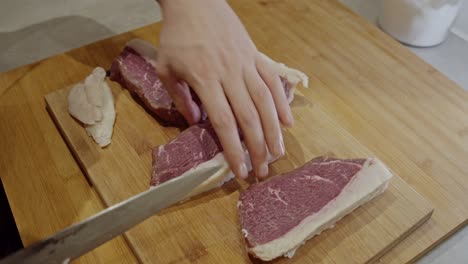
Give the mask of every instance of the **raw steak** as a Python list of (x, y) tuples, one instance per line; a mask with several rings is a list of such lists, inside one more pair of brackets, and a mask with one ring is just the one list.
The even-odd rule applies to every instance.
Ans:
[[(113, 81), (117, 82), (122, 86), (128, 89), (131, 93), (142, 101), (147, 109), (161, 124), (171, 126), (181, 127), (186, 126), (185, 118), (177, 111), (169, 94), (164, 87), (157, 74), (155, 66), (155, 61), (148, 55), (144, 57), (139, 54), (144, 52), (145, 45), (149, 45), (146, 42), (135, 40), (128, 43), (119, 56), (114, 61), (111, 66), (109, 78)], [(145, 49), (150, 51), (150, 47)]]
[(256, 257), (265, 260), (271, 260), (282, 255), (292, 257), (296, 249), (307, 240), (327, 229), (333, 227), (335, 223), (358, 207), (384, 192), (392, 175), (382, 162), (375, 158), (361, 159), (342, 159), (319, 157), (308, 162), (303, 166), (285, 174), (275, 176), (264, 182), (254, 184), (241, 194), (238, 205), (242, 232), (245, 237), (249, 252)]
[(174, 139), (167, 144), (158, 146), (153, 149), (153, 170), (152, 174), (151, 185), (157, 185), (173, 178), (181, 175), (187, 171), (198, 166), (202, 163), (206, 162), (215, 158), (216, 155), (222, 152), (222, 148), (213, 128), (208, 122), (204, 124), (197, 124), (192, 126), (185, 130)]
[(213, 128), (209, 122), (206, 123), (197, 124), (190, 127), (185, 130), (174, 139), (165, 145), (158, 146), (153, 149), (153, 162), (152, 175), (150, 185), (155, 186), (171, 179), (179, 176), (190, 170), (194, 170), (223, 164), (225, 169), (211, 177), (191, 193), (189, 197), (197, 194), (222, 185), (225, 182), (234, 177), (233, 173), (229, 170), (223, 154), (223, 150)]
[[(156, 63), (157, 52), (156, 48), (149, 43), (140, 39), (135, 39), (128, 42), (126, 46), (119, 56), (113, 61), (110, 71), (110, 79), (117, 82), (141, 99), (148, 110), (153, 113), (158, 120), (164, 125), (182, 127), (186, 125), (185, 119), (176, 109), (170, 96), (158, 77), (155, 65)], [(265, 55), (262, 54), (273, 66), (279, 75), (289, 102), (292, 102), (294, 95), (294, 90), (298, 83), (302, 83), (305, 88), (308, 84), (308, 77), (303, 73), (297, 70), (289, 68), (283, 64), (275, 62)], [(201, 106), (201, 111), (202, 115), (201, 120), (202, 122), (207, 119), (206, 113)], [(192, 90), (192, 97), (196, 103), (200, 105), (200, 101)]]

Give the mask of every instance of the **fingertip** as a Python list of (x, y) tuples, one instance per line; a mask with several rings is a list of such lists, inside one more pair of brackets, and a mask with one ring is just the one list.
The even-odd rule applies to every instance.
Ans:
[(284, 142), (281, 131), (280, 132), (280, 137), (278, 144), (279, 142), (278, 147), (277, 151), (276, 149), (277, 158), (279, 158), (285, 155), (285, 149)]
[(238, 177), (242, 179), (246, 179), (248, 176), (248, 172), (245, 162), (241, 162), (238, 166), (237, 171), (237, 173), (236, 173)]
[(267, 162), (263, 162), (260, 166), (259, 165), (256, 171), (256, 176), (260, 178), (264, 178), (268, 176), (268, 164)]
[(190, 125), (196, 124), (196, 123), (200, 122), (201, 118), (201, 112), (200, 108), (194, 101), (190, 101), (188, 110), (185, 117), (187, 121)]
[(287, 113), (282, 116), (284, 117), (280, 117), (281, 121), (282, 124), (287, 127), (292, 127), (294, 124), (294, 118), (290, 110), (286, 112)]

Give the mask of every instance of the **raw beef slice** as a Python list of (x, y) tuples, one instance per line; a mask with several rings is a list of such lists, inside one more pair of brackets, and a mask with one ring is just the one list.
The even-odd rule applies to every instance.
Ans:
[(158, 146), (153, 149), (153, 169), (151, 181), (151, 185), (157, 185), (181, 175), (189, 170), (194, 168), (205, 162), (209, 161), (215, 158), (215, 156), (222, 152), (222, 148), (213, 128), (208, 122), (204, 124), (197, 124), (192, 126), (185, 130), (174, 139), (167, 144)]
[(238, 205), (241, 227), (247, 243), (248, 251), (254, 256), (263, 260), (271, 260), (282, 255), (292, 257), (296, 249), (309, 239), (327, 229), (333, 227), (335, 223), (358, 207), (384, 192), (392, 175), (382, 162), (375, 158), (359, 159), (342, 159), (319, 157), (308, 162), (303, 166), (285, 174), (275, 176), (264, 182), (254, 184), (241, 194)]
[[(167, 144), (158, 146), (153, 149), (153, 156), (152, 175), (150, 183), (151, 186), (156, 186), (164, 182), (181, 175), (191, 170), (195, 170), (207, 167), (222, 165), (223, 169), (211, 177), (200, 185), (185, 198), (187, 198), (220, 186), (234, 177), (233, 173), (229, 168), (223, 154), (223, 150), (218, 138), (215, 133), (214, 129), (210, 123), (206, 123), (196, 124), (188, 128)], [(250, 160), (246, 150), (245, 157), (246, 162)], [(251, 171), (251, 164), (247, 162), (247, 168)]]
[[(113, 81), (117, 82), (139, 98), (143, 102), (145, 106), (162, 124), (171, 126), (182, 127), (186, 125), (185, 118), (177, 111), (169, 94), (164, 87), (157, 74), (155, 66), (155, 59), (156, 53), (152, 53), (152, 47), (146, 42), (138, 40), (134, 40), (129, 42), (119, 56), (114, 61), (111, 66), (109, 78)], [(145, 57), (140, 54), (146, 54)]]
[[(170, 96), (158, 77), (155, 65), (156, 65), (157, 49), (149, 43), (140, 39), (133, 39), (127, 43), (125, 48), (112, 64), (110, 71), (110, 79), (117, 82), (141, 99), (148, 110), (156, 115), (157, 119), (165, 125), (172, 126), (181, 127), (186, 125), (185, 119), (176, 109)], [(272, 65), (279, 75), (289, 102), (293, 101), (295, 87), (301, 82), (304, 87), (308, 87), (308, 78), (304, 73), (288, 67), (281, 63), (277, 63), (265, 55), (262, 54)], [(200, 101), (196, 95), (192, 90), (192, 96), (196, 102), (200, 105)], [(201, 106), (202, 116), (201, 121), (206, 120), (207, 116)]]

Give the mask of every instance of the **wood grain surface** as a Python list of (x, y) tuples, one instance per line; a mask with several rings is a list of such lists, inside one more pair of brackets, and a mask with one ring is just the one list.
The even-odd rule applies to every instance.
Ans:
[[(302, 135), (319, 146), (308, 151), (307, 156), (331, 149), (335, 155), (372, 153), (380, 158), (418, 192), (428, 199), (435, 208), (433, 216), (423, 225), (381, 258), (382, 263), (402, 263), (413, 261), (468, 222), (468, 176), (468, 94), (450, 80), (371, 24), (334, 1), (237, 0), (230, 3), (245, 25), (259, 49), (274, 59), (306, 72), (311, 78), (310, 89), (301, 91), (306, 99), (302, 103), (317, 106), (330, 123), (337, 128), (336, 132), (345, 134), (334, 141), (322, 141), (317, 132)], [(94, 189), (87, 184), (85, 178), (45, 109), (44, 96), (52, 91), (66, 87), (82, 79), (95, 66), (108, 67), (126, 41), (138, 36), (156, 44), (160, 25), (152, 25), (86, 46), (0, 75), (0, 133), (1, 143), (0, 168), (2, 180), (23, 241), (28, 244), (103, 209)], [(135, 262), (123, 240), (115, 240), (81, 259), (85, 262)], [(274, 168), (292, 169), (305, 155), (276, 162)], [(289, 149), (301, 144), (291, 137), (284, 136)], [(200, 242), (181, 240), (181, 246), (186, 247)], [(130, 182), (128, 188), (133, 191), (141, 187), (132, 185), (148, 184)], [(321, 122), (309, 125), (318, 131), (325, 125)], [(362, 147), (351, 150), (345, 147), (356, 142)], [(174, 131), (169, 131), (160, 141), (167, 141)], [(177, 233), (169, 238), (175, 240), (184, 234)], [(295, 111), (296, 117), (306, 116)], [(294, 103), (301, 104), (300, 98)], [(237, 189), (233, 186), (231, 194)]]
[[(83, 169), (104, 201), (109, 206), (148, 189), (151, 172), (151, 152), (153, 147), (165, 143), (179, 133), (178, 129), (161, 127), (138, 103), (133, 100), (127, 90), (123, 90), (116, 83), (112, 86), (118, 117), (114, 127), (112, 144), (102, 150), (87, 134), (84, 128), (69, 115), (67, 108), (68, 88), (54, 92), (46, 96), (48, 109)], [(233, 181), (219, 189), (185, 204), (173, 207), (127, 232), (126, 237), (138, 257), (145, 263), (188, 263), (192, 262), (209, 263), (250, 263), (239, 224), (236, 204), (238, 200), (239, 190), (248, 187), (244, 181)], [(362, 263), (376, 259), (407, 235), (412, 230), (427, 220), (432, 212), (430, 204), (397, 176), (394, 176), (387, 192), (370, 204), (363, 207), (342, 221), (330, 232), (326, 232), (299, 249), (295, 258), (289, 263), (302, 263), (307, 260), (316, 263)], [(292, 106), (296, 122), (295, 128), (282, 130), (287, 154), (284, 160), (274, 163), (272, 174), (286, 172), (317, 156), (325, 154), (341, 157), (367, 157), (373, 155), (329, 117), (319, 105), (313, 104), (305, 97), (298, 92)], [(278, 263), (286, 261), (281, 258)]]

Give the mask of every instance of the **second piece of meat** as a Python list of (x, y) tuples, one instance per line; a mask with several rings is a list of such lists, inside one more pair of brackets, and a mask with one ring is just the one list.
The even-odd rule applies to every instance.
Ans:
[[(154, 114), (161, 124), (167, 126), (183, 127), (188, 125), (183, 117), (177, 110), (168, 92), (160, 80), (157, 74), (156, 64), (157, 50), (152, 44), (140, 39), (133, 39), (127, 43), (120, 55), (113, 61), (110, 71), (110, 79), (117, 82), (139, 98), (144, 104), (148, 111)], [(293, 101), (295, 88), (300, 82), (306, 88), (308, 84), (308, 77), (303, 73), (299, 71), (288, 67), (281, 63), (277, 63), (265, 55), (262, 54), (273, 66), (281, 80), (287, 97), (289, 102)], [(206, 113), (201, 106), (198, 98), (192, 90), (192, 96), (195, 102), (199, 104), (202, 113), (201, 122), (205, 121), (207, 117)]]

